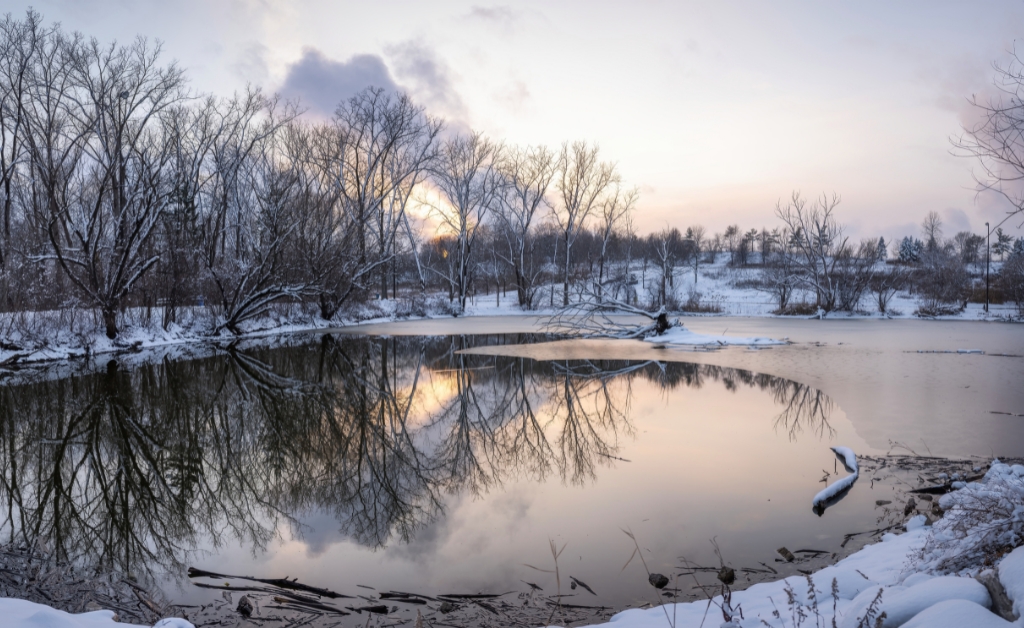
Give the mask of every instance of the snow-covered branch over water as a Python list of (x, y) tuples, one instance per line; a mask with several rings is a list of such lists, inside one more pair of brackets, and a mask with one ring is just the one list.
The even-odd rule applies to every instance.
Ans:
[(835, 454), (850, 474), (822, 490), (814, 498), (812, 502), (812, 510), (819, 516), (823, 515), (826, 509), (844, 498), (859, 477), (859, 469), (855, 453), (849, 447), (831, 447)]

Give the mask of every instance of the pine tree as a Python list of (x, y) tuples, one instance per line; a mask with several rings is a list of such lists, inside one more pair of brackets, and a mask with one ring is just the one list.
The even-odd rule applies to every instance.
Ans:
[(878, 242), (877, 249), (877, 261), (885, 261), (887, 258), (887, 244), (884, 239), (884, 237), (880, 237)]
[(996, 237), (996, 242), (992, 243), (991, 250), (993, 255), (998, 255), (1001, 261), (1003, 260), (1006, 254), (1010, 252), (1013, 239), (1010, 235), (1005, 233), (1001, 228), (997, 228), (994, 234)]
[(924, 249), (924, 245), (922, 241), (916, 238), (910, 236), (906, 236), (901, 240), (899, 248), (899, 261), (903, 263), (916, 263), (920, 261), (921, 255)]

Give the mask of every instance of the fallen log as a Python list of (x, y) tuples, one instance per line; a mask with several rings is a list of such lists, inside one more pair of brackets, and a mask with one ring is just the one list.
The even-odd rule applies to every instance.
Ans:
[(222, 574), (189, 567), (188, 572), (188, 578), (207, 577), (221, 579), (243, 579), (288, 589), (308, 592), (325, 597), (334, 599), (339, 598), (351, 598), (352, 596), (345, 595), (326, 589), (303, 584), (286, 578), (270, 579), (266, 579), (249, 576), (242, 576)]

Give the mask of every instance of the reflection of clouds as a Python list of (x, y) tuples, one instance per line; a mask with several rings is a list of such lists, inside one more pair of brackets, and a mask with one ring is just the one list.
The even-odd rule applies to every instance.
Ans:
[(293, 538), (306, 547), (306, 556), (311, 559), (321, 556), (333, 545), (346, 540), (346, 535), (340, 530), (337, 519), (332, 513), (322, 510), (317, 510), (310, 514), (298, 518), (294, 527)]
[[(487, 338), (334, 338), (325, 334), (308, 346), (230, 352), (209, 359), (159, 364), (3, 388), (8, 398), (0, 407), (0, 498), (18, 494), (20, 511), (0, 522), (26, 543), (51, 535), (64, 545), (57, 550), (71, 560), (113, 561), (120, 570), (179, 569), (186, 557), (181, 549), (233, 538), (262, 551), (280, 526), (289, 525), (308, 558), (321, 557), (342, 541), (387, 551), (388, 556), (421, 564), (433, 557), (485, 550), (495, 535), (507, 537), (528, 526), (538, 484), (552, 479), (566, 485), (589, 486), (636, 434), (631, 420), (634, 382), (649, 382), (661, 391), (719, 383), (728, 390), (755, 388), (770, 392), (783, 408), (775, 426), (794, 437), (805, 431), (822, 438), (833, 433), (828, 421), (833, 403), (819, 391), (784, 379), (708, 365), (615, 360), (543, 362), (529, 359), (460, 354), (458, 350), (496, 340)], [(473, 520), (445, 521), (445, 512), (475, 512)], [(464, 507), (495, 489), (486, 509)], [(88, 466), (92, 473), (74, 476), (74, 470)]]

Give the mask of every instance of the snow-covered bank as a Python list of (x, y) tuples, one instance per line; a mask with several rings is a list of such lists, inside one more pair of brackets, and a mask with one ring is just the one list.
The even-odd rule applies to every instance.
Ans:
[[(109, 610), (99, 610), (78, 614), (72, 614), (43, 605), (15, 598), (0, 598), (0, 624), (10, 628), (150, 628), (136, 624), (122, 623), (118, 622), (116, 612)], [(176, 618), (167, 618), (156, 623), (153, 628), (194, 628), (190, 622)]]
[(657, 344), (671, 345), (698, 346), (766, 346), (787, 344), (787, 341), (764, 337), (743, 337), (720, 335), (699, 334), (687, 329), (682, 323), (678, 323), (661, 335), (647, 337), (645, 341)]
[[(711, 600), (626, 610), (614, 616), (608, 626), (619, 628), (694, 628), (702, 626), (783, 628), (805, 625), (851, 628), (869, 627), (942, 628), (1024, 626), (1024, 512), (1024, 466), (1011, 466), (995, 461), (981, 481), (964, 484), (941, 499), (946, 514), (933, 526), (928, 526), (926, 516), (918, 515), (907, 521), (905, 534), (885, 534), (880, 541), (810, 575), (754, 585), (731, 595), (732, 620), (723, 623), (722, 595)], [(998, 605), (1004, 590), (1013, 610)], [(1012, 622), (996, 613), (1010, 616)]]

